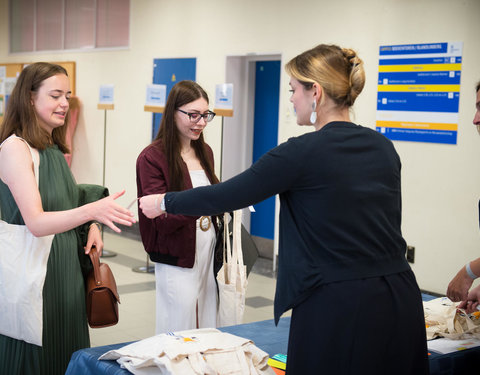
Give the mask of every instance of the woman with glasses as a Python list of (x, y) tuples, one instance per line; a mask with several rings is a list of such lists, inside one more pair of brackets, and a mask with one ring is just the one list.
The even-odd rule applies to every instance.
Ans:
[(279, 265), (274, 307), (275, 322), (286, 311), (292, 309), (287, 356), (286, 374), (385, 375), (428, 374), (428, 364), (425, 325), (421, 294), (412, 271), (405, 258), (406, 244), (401, 232), (401, 161), (391, 141), (375, 130), (352, 123), (349, 112), (365, 83), (365, 75), (362, 61), (353, 50), (332, 45), (320, 45), (293, 58), (285, 67), (290, 77), (291, 99), (297, 118), (297, 125), (313, 125), (314, 131), (292, 138), (268, 152), (247, 170), (223, 183), (182, 192), (169, 192), (165, 195), (141, 197), (139, 206), (147, 217), (155, 217), (159, 214), (215, 214), (249, 206), (276, 194), (280, 194)]
[[(216, 327), (217, 293), (213, 270), (213, 252), (215, 244), (215, 230), (211, 216), (160, 215), (153, 219), (147, 218), (139, 209), (139, 226), (144, 247), (150, 258), (155, 264), (156, 288), (156, 333), (211, 327)], [(172, 88), (167, 100), (158, 134), (154, 141), (141, 152), (136, 163), (138, 198), (146, 195), (185, 190), (200, 186), (214, 184), (219, 182), (214, 172), (213, 152), (205, 142), (202, 133), (207, 124), (216, 115), (208, 109), (209, 101), (207, 93), (194, 81), (180, 81)]]

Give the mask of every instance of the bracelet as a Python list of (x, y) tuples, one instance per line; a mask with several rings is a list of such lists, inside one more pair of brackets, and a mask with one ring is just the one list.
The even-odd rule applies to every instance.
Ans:
[(471, 262), (467, 263), (465, 267), (466, 267), (466, 271), (469, 277), (473, 280), (478, 278), (478, 276), (474, 274), (472, 270), (471, 271), (471, 267), (470, 263)]
[(92, 222), (89, 227), (89, 229), (93, 226), (91, 225), (96, 225), (99, 231), (101, 232), (102, 230), (102, 225), (101, 227), (100, 223), (96, 222)]

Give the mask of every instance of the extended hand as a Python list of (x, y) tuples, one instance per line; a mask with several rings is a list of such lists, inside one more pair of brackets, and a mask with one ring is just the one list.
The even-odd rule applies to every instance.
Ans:
[(139, 206), (143, 213), (147, 218), (153, 219), (166, 212), (160, 209), (160, 204), (166, 194), (153, 194), (151, 195), (147, 195), (140, 198), (139, 201), (140, 202)]
[(125, 190), (115, 193), (105, 198), (90, 204), (93, 211), (92, 214), (93, 219), (106, 225), (116, 232), (122, 232), (114, 223), (129, 226), (136, 222), (133, 213), (116, 203), (115, 200), (124, 194)]

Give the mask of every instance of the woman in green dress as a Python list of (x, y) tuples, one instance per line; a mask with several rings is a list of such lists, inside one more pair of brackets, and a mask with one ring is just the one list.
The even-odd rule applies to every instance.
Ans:
[[(12, 224), (25, 224), (35, 236), (55, 235), (48, 260), (43, 291), (43, 324), (42, 347), (0, 334), (0, 374), (64, 374), (72, 353), (78, 349), (90, 347), (85, 302), (85, 289), (80, 260), (95, 245), (99, 252), (103, 247), (100, 231), (95, 222), (101, 222), (119, 233), (120, 229), (114, 224), (131, 225), (135, 221), (132, 213), (114, 202), (124, 191), (103, 198), (105, 189), (91, 185), (77, 185), (63, 156), (68, 150), (65, 143), (65, 125), (69, 107), (70, 87), (67, 72), (61, 66), (45, 63), (36, 63), (28, 66), (23, 70), (9, 99), (4, 120), (0, 128), (0, 207), (2, 220)], [(38, 176), (34, 173), (33, 165), (39, 165)]]

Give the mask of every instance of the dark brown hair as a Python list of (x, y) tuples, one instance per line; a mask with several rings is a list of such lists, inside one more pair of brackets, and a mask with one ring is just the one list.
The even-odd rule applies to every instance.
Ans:
[(480, 81), (479, 81), (476, 86), (476, 91), (477, 93), (480, 89)]
[[(23, 69), (9, 98), (6, 108), (4, 120), (0, 127), (0, 143), (13, 134), (23, 138), (33, 147), (39, 150), (44, 150), (48, 145), (56, 144), (63, 153), (68, 153), (69, 151), (65, 140), (66, 126), (61, 126), (53, 130), (51, 135), (39, 125), (37, 117), (34, 108), (31, 103), (32, 93), (38, 92), (44, 81), (49, 78), (56, 75), (63, 74), (68, 77), (67, 71), (59, 65), (42, 62), (38, 62), (27, 66)], [(68, 111), (65, 120), (65, 124), (68, 122)]]
[[(200, 98), (204, 98), (208, 104), (209, 100), (207, 94), (200, 85), (193, 81), (185, 80), (179, 82), (173, 86), (169, 94), (161, 121), (159, 131), (153, 143), (161, 142), (166, 154), (171, 184), (168, 188), (171, 191), (179, 191), (185, 189), (184, 182), (184, 163), (181, 154), (181, 145), (177, 126), (175, 120), (175, 113), (178, 108), (184, 105), (192, 102)], [(198, 140), (192, 140), (191, 144), (211, 184), (219, 183), (219, 181), (214, 172), (213, 165), (207, 156), (206, 145), (202, 132)]]
[(353, 105), (357, 97), (363, 89), (365, 82), (365, 74), (363, 66), (363, 62), (352, 49), (341, 48), (335, 45), (329, 45), (321, 44), (295, 57), (287, 63), (285, 69), (290, 76), (296, 79), (308, 89), (311, 89), (314, 83), (319, 84), (325, 92), (335, 103), (338, 107), (349, 107)]

